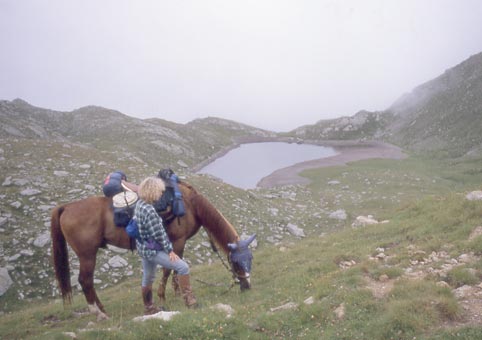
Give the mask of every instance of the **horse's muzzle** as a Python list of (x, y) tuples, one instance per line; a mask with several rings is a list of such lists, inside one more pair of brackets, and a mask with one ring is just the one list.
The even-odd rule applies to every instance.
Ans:
[(240, 279), (240, 287), (241, 291), (243, 291), (247, 290), (251, 288), (250, 278), (248, 275), (247, 277)]

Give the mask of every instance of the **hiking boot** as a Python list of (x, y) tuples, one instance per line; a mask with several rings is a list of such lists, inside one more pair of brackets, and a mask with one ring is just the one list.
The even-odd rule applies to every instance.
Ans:
[(142, 287), (142, 295), (144, 306), (144, 315), (151, 315), (157, 313), (162, 310), (153, 305), (152, 300), (152, 286), (144, 286), (146, 287)]
[(196, 299), (192, 291), (192, 289), (190, 283), (190, 278), (189, 274), (187, 275), (178, 275), (178, 279), (179, 285), (181, 289), (182, 295), (186, 305), (189, 308), (194, 308), (198, 306)]

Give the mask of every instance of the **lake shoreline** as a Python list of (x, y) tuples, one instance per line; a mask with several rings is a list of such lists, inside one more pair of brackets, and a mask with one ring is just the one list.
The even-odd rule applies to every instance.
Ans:
[[(358, 141), (317, 141), (316, 145), (333, 147), (337, 153), (337, 155), (325, 158), (298, 163), (291, 166), (276, 170), (271, 174), (263, 178), (257, 183), (257, 187), (264, 188), (268, 188), (287, 185), (305, 185), (310, 183), (310, 179), (298, 175), (303, 171), (309, 169), (334, 166), (345, 165), (350, 162), (368, 159), (401, 159), (406, 158), (406, 154), (398, 147), (387, 143), (376, 141), (368, 141), (364, 142)], [(303, 143), (312, 144), (316, 144), (306, 141)]]
[(206, 166), (242, 144), (252, 143), (279, 142), (305, 144), (332, 147), (338, 153), (334, 156), (297, 163), (287, 167), (279, 169), (261, 179), (256, 186), (260, 188), (268, 188), (287, 185), (295, 185), (299, 184), (304, 185), (309, 184), (310, 181), (306, 178), (299, 176), (299, 173), (305, 170), (315, 168), (341, 165), (345, 165), (350, 162), (366, 159), (382, 158), (387, 159), (402, 159), (407, 157), (399, 147), (387, 143), (376, 141), (340, 140), (325, 140), (321, 141), (305, 140), (301, 140), (291, 137), (272, 137), (250, 136), (236, 139), (234, 144), (217, 152), (204, 161), (191, 168), (192, 173), (196, 173)]

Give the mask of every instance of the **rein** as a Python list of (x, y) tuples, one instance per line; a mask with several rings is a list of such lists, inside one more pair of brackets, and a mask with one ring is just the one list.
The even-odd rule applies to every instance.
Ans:
[[(239, 284), (238, 276), (232, 268), (231, 262), (229, 254), (228, 255), (228, 259), (230, 266), (228, 266), (223, 258), (220, 254), (217, 248), (211, 238), (211, 236), (209, 232), (208, 234), (208, 238), (211, 245), (212, 250), (216, 253), (220, 260), (223, 265), (231, 275), (233, 280), (228, 289), (223, 294), (227, 293), (228, 292), (237, 284)], [(216, 284), (210, 283), (197, 279), (195, 280), (206, 285), (210, 286), (219, 287), (224, 285), (222, 284)]]
[(210, 243), (213, 250), (217, 255), (221, 261), (223, 265), (228, 271), (231, 275), (233, 280), (233, 282), (230, 287), (230, 289), (236, 284), (240, 282), (238, 280), (237, 282), (238, 276), (233, 269), (232, 264), (230, 258), (230, 252), (228, 255), (229, 266), (228, 266), (223, 258), (220, 254), (217, 248), (213, 242), (211, 238), (210, 234), (208, 234)]

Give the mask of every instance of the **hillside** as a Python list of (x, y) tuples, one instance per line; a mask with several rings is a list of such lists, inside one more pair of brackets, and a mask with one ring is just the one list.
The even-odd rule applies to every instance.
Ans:
[(479, 53), (443, 73), (438, 77), (419, 86), (409, 93), (402, 96), (386, 110), (375, 112), (361, 111), (353, 116), (329, 120), (322, 120), (313, 125), (304, 126), (293, 130), (290, 134), (302, 139), (317, 140), (340, 139), (377, 139), (387, 141), (418, 153), (431, 154), (440, 157), (456, 157), (480, 153), (482, 152), (482, 53)]
[[(194, 291), (203, 306), (197, 310), (187, 310), (169, 288), (167, 295), (170, 309), (181, 313), (169, 321), (152, 320), (141, 323), (133, 321), (143, 310), (139, 289), (139, 262), (132, 262), (133, 276), (122, 279), (118, 274), (127, 269), (110, 267), (107, 271), (108, 276), (118, 277), (119, 281), (99, 290), (99, 296), (112, 318), (98, 323), (95, 317), (86, 313), (85, 300), (79, 291), (75, 296), (73, 306), (64, 309), (59, 300), (27, 299), (36, 303), (19, 305), (12, 296), (2, 296), (14, 304), (13, 311), (4, 314), (0, 323), (0, 338), (45, 339), (58, 338), (149, 339), (162, 337), (216, 339), (225, 338), (284, 339), (288, 338), (327, 339), (464, 339), (479, 339), (482, 332), (480, 285), (482, 276), (480, 218), (482, 211), (482, 200), (469, 200), (467, 192), (482, 182), (482, 173), (473, 171), (480, 167), (482, 160), (475, 162), (444, 163), (410, 158), (403, 160), (379, 160), (358, 162), (349, 166), (312, 170), (305, 174), (313, 180), (311, 186), (246, 192), (221, 185), (213, 192), (208, 189), (213, 184), (209, 178), (193, 177), (196, 186), (216, 197), (216, 205), (233, 221), (245, 221), (235, 224), (239, 229), (258, 232), (258, 241), (254, 251), (252, 290), (241, 294), (238, 287), (229, 289), (230, 275), (216, 258), (207, 256), (200, 241), (198, 249), (192, 252), (194, 243), (189, 242), (187, 258), (196, 263), (192, 269)], [(296, 236), (290, 234), (287, 222), (298, 225), (306, 236)], [(100, 289), (109, 280), (101, 276)], [(104, 264), (98, 267), (102, 276)]]
[(482, 53), (473, 56), (434, 79), (417, 87), (411, 92), (403, 96), (390, 107), (386, 112), (394, 115), (394, 120), (388, 127), (385, 133), (388, 139), (398, 144), (415, 150), (432, 151), (444, 150), (448, 156), (460, 156), (467, 153), (473, 153), (482, 150)]
[(196, 165), (215, 153), (235, 143), (237, 137), (249, 136), (262, 138), (274, 136), (274, 133), (234, 122), (209, 119), (211, 118), (197, 120), (185, 125), (172, 123), (159, 119), (152, 119), (142, 120), (128, 116), (116, 111), (94, 106), (85, 107), (69, 112), (53, 111), (33, 106), (20, 99), (10, 101), (0, 101), (0, 138), (16, 138), (34, 140), (44, 140), (75, 143), (107, 152), (114, 152), (127, 157), (140, 157), (145, 161), (158, 163), (162, 160), (166, 166), (177, 167), (179, 163), (187, 167)]

